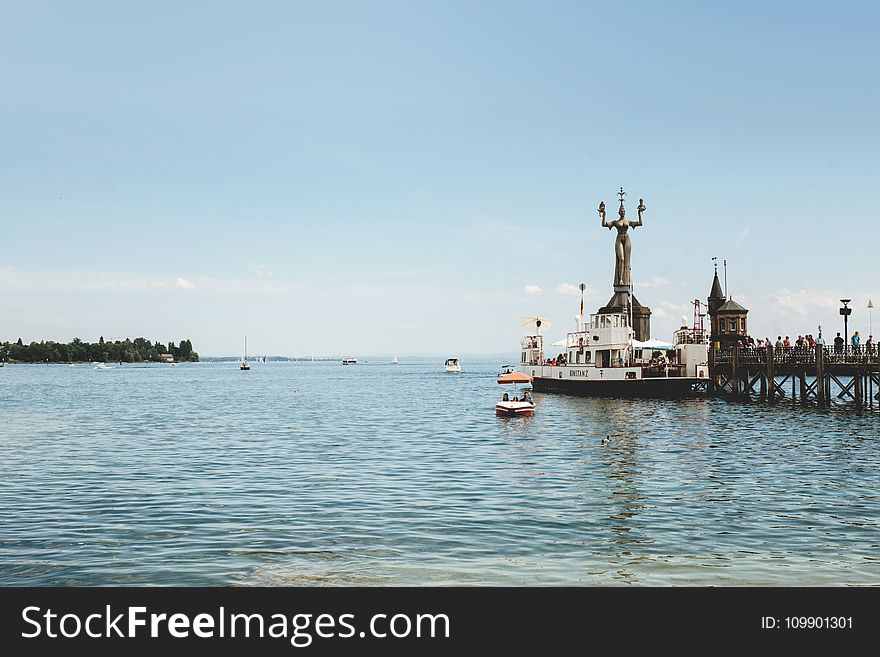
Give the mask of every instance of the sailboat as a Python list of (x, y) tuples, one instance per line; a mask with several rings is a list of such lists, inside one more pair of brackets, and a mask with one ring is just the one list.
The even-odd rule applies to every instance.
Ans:
[(391, 362), (392, 365), (396, 365), (399, 364), (399, 361), (396, 355), (397, 354), (395, 354), (392, 359)]
[(240, 370), (250, 370), (250, 366), (247, 359), (247, 338), (245, 334), (244, 343), (244, 356), (240, 363)]

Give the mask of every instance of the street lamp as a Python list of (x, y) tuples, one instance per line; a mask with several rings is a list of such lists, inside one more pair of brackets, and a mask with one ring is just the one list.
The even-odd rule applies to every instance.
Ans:
[[(580, 323), (583, 324), (584, 314), (584, 294), (587, 287), (583, 282), (579, 286), (581, 293), (580, 316)], [(582, 326), (578, 326), (579, 330), (582, 330)]]
[(839, 314), (844, 317), (844, 353), (847, 348), (849, 343), (848, 338), (848, 317), (853, 310), (846, 305), (852, 300), (850, 299), (842, 299), (840, 300), (843, 305), (839, 310)]

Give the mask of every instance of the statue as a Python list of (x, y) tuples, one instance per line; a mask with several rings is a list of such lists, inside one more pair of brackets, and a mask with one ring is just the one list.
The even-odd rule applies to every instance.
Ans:
[(639, 199), (638, 214), (638, 221), (625, 221), (624, 192), (622, 187), (618, 195), (620, 196), (619, 219), (610, 222), (606, 222), (606, 214), (604, 201), (600, 203), (598, 210), (601, 218), (601, 225), (609, 229), (616, 228), (618, 232), (615, 244), (616, 262), (613, 286), (631, 288), (631, 243), (627, 229), (642, 226), (642, 214), (646, 209), (643, 199)]

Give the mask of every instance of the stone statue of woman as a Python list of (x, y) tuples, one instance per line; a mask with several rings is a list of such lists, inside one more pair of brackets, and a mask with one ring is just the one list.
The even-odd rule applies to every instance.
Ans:
[(601, 218), (602, 226), (609, 229), (616, 228), (618, 232), (615, 244), (616, 262), (613, 285), (616, 287), (631, 288), (631, 243), (627, 229), (642, 226), (642, 214), (646, 209), (643, 199), (639, 199), (638, 214), (638, 221), (625, 221), (625, 211), (623, 198), (625, 194), (621, 187), (620, 198), (619, 219), (607, 223), (604, 201), (600, 203), (598, 210)]

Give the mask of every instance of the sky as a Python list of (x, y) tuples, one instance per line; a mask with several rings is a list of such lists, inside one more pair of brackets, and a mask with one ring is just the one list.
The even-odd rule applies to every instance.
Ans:
[(0, 28), (0, 340), (190, 339), (202, 355), (237, 355), (246, 333), (252, 355), (517, 354), (523, 316), (539, 314), (553, 320), (552, 339), (574, 328), (582, 283), (587, 284), (586, 309), (594, 312), (612, 296), (614, 234), (601, 227), (596, 208), (603, 199), (614, 219), (618, 187), (627, 189), (628, 219), (644, 197), (644, 225), (631, 233), (635, 295), (653, 311), (651, 335), (665, 340), (710, 290), (714, 257), (728, 260), (729, 293), (749, 310), (749, 332), (757, 337), (840, 331), (839, 298), (853, 298), (849, 330), (873, 331), (867, 300), (880, 303), (876, 256), (880, 243), (877, 203), (880, 4), (866, 2), (443, 2), (2, 2)]

